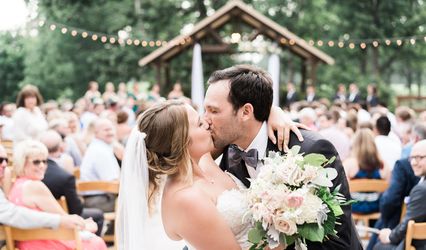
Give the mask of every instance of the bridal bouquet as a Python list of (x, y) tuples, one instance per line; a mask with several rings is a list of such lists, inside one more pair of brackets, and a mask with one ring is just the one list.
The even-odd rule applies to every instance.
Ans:
[(337, 171), (333, 168), (323, 168), (328, 164), (332, 163), (335, 157), (328, 159), (320, 154), (310, 154), (303, 156), (299, 151), (301, 146), (294, 146), (285, 156), (275, 152), (270, 152), (269, 157), (264, 159), (264, 165), (256, 179), (251, 180), (251, 185), (247, 192), (249, 209), (246, 215), (250, 217), (254, 226), (249, 232), (248, 239), (253, 244), (250, 250), (264, 249), (267, 245), (271, 249), (277, 247), (281, 244), (287, 246), (295, 243), (297, 249), (307, 249), (305, 240), (321, 242), (329, 236), (336, 235), (335, 226), (337, 217), (343, 214), (342, 205), (346, 204), (345, 197), (339, 193), (339, 186), (331, 192), (332, 180), (337, 177)]

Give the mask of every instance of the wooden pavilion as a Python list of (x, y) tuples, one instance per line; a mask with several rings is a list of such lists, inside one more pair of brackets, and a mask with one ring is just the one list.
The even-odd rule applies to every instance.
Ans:
[[(155, 65), (157, 81), (162, 86), (169, 81), (170, 75), (169, 62), (175, 57), (187, 49), (192, 48), (195, 43), (201, 43), (202, 53), (232, 53), (233, 51), (230, 43), (225, 41), (219, 34), (219, 30), (227, 23), (237, 21), (245, 24), (252, 28), (253, 32), (249, 35), (252, 41), (259, 35), (263, 35), (275, 42), (281, 47), (286, 49), (303, 60), (301, 71), (301, 88), (304, 89), (306, 83), (315, 84), (317, 67), (319, 62), (331, 65), (334, 64), (334, 59), (320, 50), (310, 45), (304, 40), (264, 15), (255, 10), (250, 6), (244, 3), (240, 0), (232, 0), (218, 10), (212, 15), (204, 19), (194, 26), (191, 32), (176, 37), (140, 60), (138, 64), (142, 67), (149, 65)], [(216, 44), (206, 44), (202, 43), (207, 39), (213, 39)]]

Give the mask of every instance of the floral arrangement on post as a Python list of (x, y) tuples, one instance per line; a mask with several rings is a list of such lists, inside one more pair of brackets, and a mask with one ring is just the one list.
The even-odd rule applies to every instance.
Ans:
[(300, 146), (293, 146), (285, 156), (275, 152), (270, 152), (268, 157), (264, 159), (264, 164), (256, 179), (251, 179), (251, 185), (247, 192), (249, 209), (246, 215), (251, 219), (253, 226), (248, 235), (249, 241), (253, 244), (250, 250), (260, 250), (267, 246), (272, 249), (277, 247), (281, 244), (287, 246), (296, 243), (296, 249), (307, 249), (306, 240), (321, 242), (329, 236), (336, 236), (335, 226), (337, 218), (343, 214), (342, 205), (349, 204), (343, 195), (339, 193), (340, 186), (331, 192), (329, 188), (333, 186), (332, 180), (337, 177), (337, 170), (323, 167), (335, 161), (335, 157), (328, 159), (320, 154), (309, 154), (304, 156), (300, 152)]

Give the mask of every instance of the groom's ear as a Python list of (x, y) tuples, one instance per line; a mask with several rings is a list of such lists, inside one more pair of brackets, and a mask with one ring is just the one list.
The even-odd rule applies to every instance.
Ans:
[(241, 113), (241, 117), (243, 121), (245, 121), (251, 119), (253, 119), (252, 118), (254, 114), (254, 110), (253, 106), (249, 103), (245, 103), (240, 109)]

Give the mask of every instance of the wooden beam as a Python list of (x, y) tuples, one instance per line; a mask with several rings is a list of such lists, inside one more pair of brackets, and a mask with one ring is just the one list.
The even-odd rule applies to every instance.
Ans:
[(232, 53), (233, 51), (230, 45), (228, 44), (221, 44), (219, 45), (202, 45), (202, 53)]
[(208, 34), (210, 34), (213, 39), (220, 44), (225, 44), (225, 43), (222, 38), (217, 32), (217, 31), (213, 29), (210, 26), (208, 29)]

